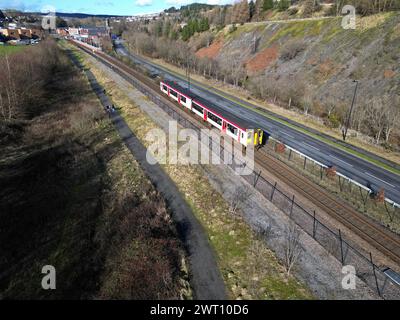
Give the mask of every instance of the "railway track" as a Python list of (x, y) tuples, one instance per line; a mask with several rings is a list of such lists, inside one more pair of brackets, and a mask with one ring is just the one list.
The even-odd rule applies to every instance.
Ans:
[[(342, 200), (337, 198), (296, 171), (281, 161), (261, 151), (256, 153), (256, 163), (262, 168), (270, 172), (301, 194), (319, 208), (351, 230), (397, 264), (400, 265), (400, 237), (378, 224), (363, 215)], [(78, 47), (115, 70), (126, 79), (132, 81), (129, 77), (132, 77), (148, 87), (156, 95), (161, 99), (170, 103), (181, 114), (190, 115), (182, 110), (160, 93), (158, 85), (148, 77), (140, 73), (119, 60), (101, 52), (94, 53), (85, 47), (74, 43)], [(200, 123), (196, 117), (195, 122)]]
[(349, 205), (323, 189), (281, 161), (263, 152), (256, 153), (256, 161), (258, 165), (268, 171), (272, 171), (274, 175), (297, 191), (319, 208), (334, 218), (359, 236), (395, 262), (400, 264), (400, 237), (390, 231), (382, 226), (372, 221), (368, 218), (364, 216)]

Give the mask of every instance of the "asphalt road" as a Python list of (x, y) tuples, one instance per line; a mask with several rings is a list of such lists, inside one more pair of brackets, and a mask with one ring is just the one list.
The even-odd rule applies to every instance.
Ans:
[[(253, 124), (255, 128), (260, 128), (268, 132), (274, 138), (278, 140), (327, 166), (335, 166), (338, 172), (375, 191), (384, 188), (386, 197), (400, 205), (400, 176), (365, 160), (329, 144), (314, 138), (273, 119), (269, 118), (243, 106), (244, 105), (254, 108), (257, 107), (246, 101), (236, 98), (242, 105), (221, 96), (210, 90), (200, 87), (195, 83), (191, 83), (191, 91), (237, 116)], [(133, 61), (142, 65), (152, 73), (163, 75), (166, 80), (174, 81), (183, 87), (187, 87), (187, 82), (157, 65), (149, 61), (135, 55), (129, 54), (121, 43), (116, 43), (116, 49), (118, 53), (130, 57)]]

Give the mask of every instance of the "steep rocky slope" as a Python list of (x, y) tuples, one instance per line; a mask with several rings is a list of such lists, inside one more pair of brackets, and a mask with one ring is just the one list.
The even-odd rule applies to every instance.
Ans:
[[(352, 99), (355, 87), (353, 80), (359, 80), (359, 89), (357, 97), (357, 105), (353, 119), (353, 128), (376, 138), (379, 130), (381, 140), (386, 135), (383, 120), (379, 128), (373, 127), (379, 120), (379, 111), (398, 116), (399, 111), (400, 79), (400, 15), (395, 12), (357, 19), (357, 30), (346, 30), (341, 27), (341, 18), (333, 18), (316, 20), (254, 24), (245, 24), (234, 30), (228, 27), (216, 34), (216, 38), (210, 47), (201, 49), (195, 54), (200, 58), (216, 59), (221, 69), (230, 69), (240, 77), (239, 82), (258, 97), (272, 100), (285, 107), (296, 107), (305, 112), (324, 117), (329, 125), (340, 126), (343, 122)], [(393, 124), (389, 138), (397, 145), (398, 124)], [(374, 107), (369, 107), (375, 101)]]

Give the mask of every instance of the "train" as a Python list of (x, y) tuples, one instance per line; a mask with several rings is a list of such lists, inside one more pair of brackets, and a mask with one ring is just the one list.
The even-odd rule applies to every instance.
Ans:
[(270, 135), (262, 129), (252, 127), (250, 123), (226, 111), (222, 108), (193, 93), (189, 90), (181, 86), (175, 82), (163, 80), (164, 81), (160, 81), (160, 90), (166, 95), (183, 107), (187, 109), (218, 130), (238, 142), (246, 148), (252, 145), (257, 148), (264, 146), (267, 142)]

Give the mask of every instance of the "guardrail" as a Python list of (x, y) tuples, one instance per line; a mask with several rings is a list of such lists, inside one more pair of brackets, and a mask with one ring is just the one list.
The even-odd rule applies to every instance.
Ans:
[[(284, 143), (275, 138), (269, 138), (283, 145), (288, 149), (294, 152), (300, 156), (305, 158), (311, 161), (317, 165), (323, 168), (329, 168), (329, 166), (325, 165), (309, 156), (308, 156)], [(339, 172), (336, 172), (336, 175), (341, 177), (346, 180), (368, 192), (370, 194), (374, 192), (375, 191), (371, 189), (354, 180)], [(391, 206), (396, 207), (400, 209), (400, 204), (399, 204), (392, 200), (388, 198), (385, 198), (385, 201), (391, 205)]]

